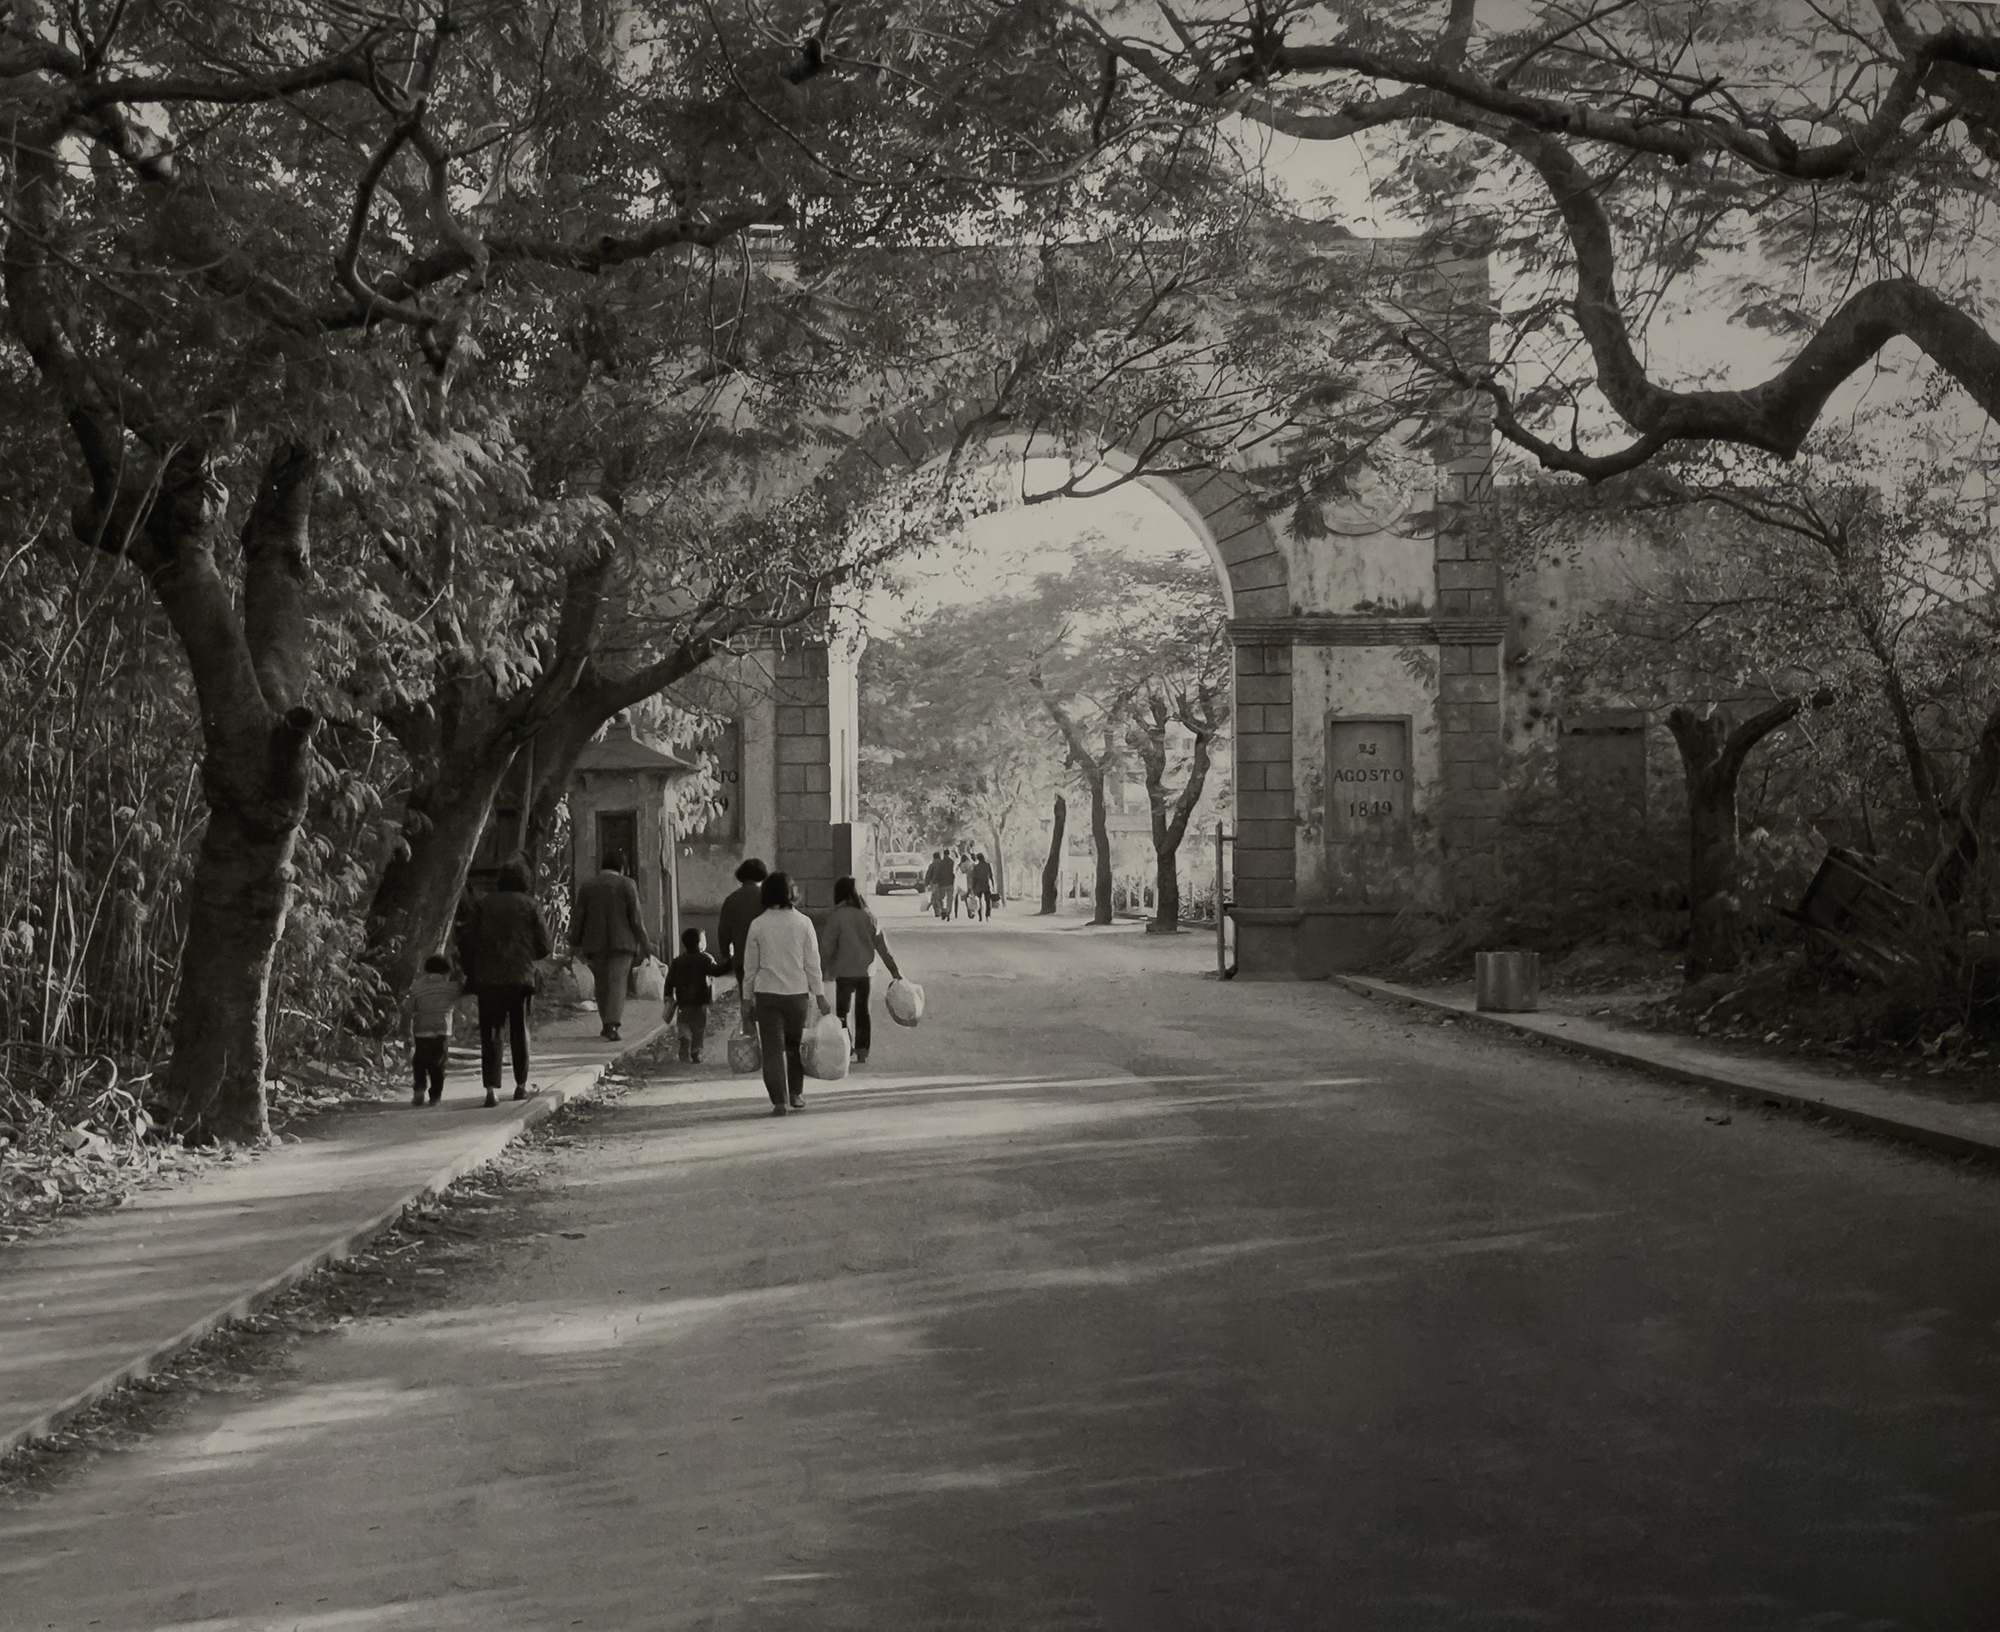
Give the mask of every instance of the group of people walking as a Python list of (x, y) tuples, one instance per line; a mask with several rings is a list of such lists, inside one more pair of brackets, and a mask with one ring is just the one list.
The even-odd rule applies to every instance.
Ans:
[(993, 868), (981, 851), (962, 850), (955, 855), (950, 850), (935, 851), (923, 880), (930, 893), (930, 909), (940, 920), (949, 921), (962, 914), (970, 921), (986, 921), (998, 903)]
[[(488, 1106), (499, 1104), (502, 1048), (513, 1058), (515, 1100), (528, 1099), (528, 1010), (536, 991), (536, 965), (557, 948), (540, 907), (528, 889), (528, 867), (506, 861), (492, 889), (469, 905), (458, 921), (458, 963), (464, 972), (464, 985), (452, 978), (452, 961), (439, 951), (429, 955), (409, 990), (411, 1105), (434, 1104), (444, 1097), (444, 1063), (452, 1051), (452, 1023), (460, 998), (469, 992), (480, 1001), (480, 1077)], [(572, 919), (572, 936), (598, 976), (598, 1010), (605, 1038), (616, 1038), (631, 961), (649, 955), (645, 929), (638, 910), (638, 891), (621, 871), (618, 877), (632, 893), (627, 913), (619, 890), (600, 885), (604, 873), (578, 891), (578, 910)], [(603, 999), (616, 971), (616, 999), (607, 1011)], [(606, 869), (616, 865), (619, 856), (606, 856)]]
[[(739, 1028), (759, 1037), (763, 1076), (774, 1116), (804, 1108), (801, 1042), (814, 1013), (833, 1013), (849, 1034), (855, 1064), (866, 1064), (872, 1042), (871, 979), (878, 957), (894, 979), (901, 976), (894, 954), (850, 876), (835, 881), (833, 908), (819, 930), (799, 908), (790, 877), (750, 857), (735, 870), (738, 886), (719, 911), (714, 956), (701, 929), (688, 927), (666, 974), (666, 996), (680, 1060), (700, 1062), (717, 978), (735, 977)], [(457, 948), (465, 982), (454, 980), (450, 958), (428, 956), (409, 997), (415, 1106), (440, 1101), (456, 1003), (467, 991), (477, 994), (485, 1105), (495, 1106), (502, 1084), (503, 1046), (511, 1056), (516, 1100), (529, 1095), (528, 1009), (536, 990), (537, 964), (553, 952), (552, 937), (520, 863), (502, 866), (494, 890), (474, 901), (458, 927)], [(653, 955), (635, 882), (623, 872), (623, 856), (611, 851), (596, 874), (578, 886), (571, 924), (571, 947), (590, 964), (602, 1038), (619, 1041), (631, 970)]]
[(799, 1048), (813, 1013), (833, 1013), (849, 1034), (855, 1064), (866, 1064), (872, 1042), (871, 985), (873, 966), (878, 957), (894, 979), (901, 971), (885, 937), (849, 875), (835, 881), (833, 906), (819, 931), (798, 907), (789, 875), (768, 872), (763, 861), (750, 857), (735, 872), (740, 887), (725, 900), (717, 922), (718, 973), (728, 971), (736, 976), (741, 1030), (758, 1036), (764, 1081), (774, 1116), (803, 1108), (804, 1070)]

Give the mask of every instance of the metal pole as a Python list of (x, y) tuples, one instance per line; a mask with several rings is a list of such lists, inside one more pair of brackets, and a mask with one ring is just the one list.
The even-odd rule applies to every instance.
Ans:
[(665, 900), (665, 935), (661, 962), (669, 962), (678, 954), (681, 928), (680, 915), (677, 832), (675, 819), (664, 809), (664, 798), (662, 802), (663, 852), (661, 870)]
[(1215, 834), (1215, 868), (1213, 897), (1216, 919), (1216, 951), (1218, 980), (1226, 979), (1226, 932), (1224, 902), (1224, 840), (1222, 823), (1218, 821)]
[(524, 856), (529, 835), (535, 794), (535, 757), (534, 740), (531, 736), (526, 746), (519, 809), (516, 822), (515, 849)]

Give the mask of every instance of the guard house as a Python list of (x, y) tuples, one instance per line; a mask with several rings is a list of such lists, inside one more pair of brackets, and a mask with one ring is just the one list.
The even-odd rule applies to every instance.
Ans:
[(580, 881), (599, 870), (603, 856), (615, 850), (626, 859), (626, 871), (636, 882), (648, 935), (664, 956), (671, 956), (679, 938), (679, 909), (674, 830), (668, 811), (668, 791), (673, 780), (696, 769), (693, 764), (638, 740), (628, 719), (621, 715), (578, 757), (569, 793), (573, 877)]

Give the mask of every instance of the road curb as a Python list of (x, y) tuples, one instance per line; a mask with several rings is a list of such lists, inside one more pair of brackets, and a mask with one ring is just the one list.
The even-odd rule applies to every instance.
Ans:
[(1560, 1035), (1548, 1025), (1548, 1015), (1528, 1018), (1477, 1009), (1465, 1003), (1432, 996), (1415, 989), (1365, 977), (1334, 974), (1330, 982), (1365, 998), (1397, 1001), (1610, 1063), (1649, 1072), (1740, 1103), (1746, 1100), (1821, 1117), (1863, 1131), (1956, 1157), (2000, 1160), (2000, 1138), (1987, 1138), (1925, 1122), (1919, 1115), (1891, 1116), (1769, 1081), (1749, 1061), (1739, 1068), (1721, 1060), (1706, 1068), (1684, 1065), (1596, 1039)]
[(656, 1028), (600, 1063), (571, 1069), (554, 1085), (542, 1088), (499, 1123), (487, 1127), (444, 1164), (366, 1220), (346, 1230), (236, 1298), (206, 1314), (170, 1338), (157, 1343), (25, 1424), (0, 1429), (0, 1459), (55, 1432), (67, 1421), (119, 1389), (158, 1370), (229, 1323), (252, 1315), (280, 1294), (326, 1266), (353, 1256), (398, 1220), (409, 1205), (439, 1191), (498, 1156), (521, 1135), (597, 1085), (608, 1069), (646, 1045), (664, 1028)]

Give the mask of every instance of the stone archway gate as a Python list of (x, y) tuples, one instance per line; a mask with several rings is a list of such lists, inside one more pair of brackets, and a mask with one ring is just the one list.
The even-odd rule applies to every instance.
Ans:
[[(1490, 473), (1490, 438), (1481, 431), (1435, 454), (1435, 490), (1410, 507), (1419, 525), (1388, 521), (1374, 531), (1299, 540), (1259, 512), (1242, 481), (1225, 470), (1190, 478), (1146, 477), (1205, 543), (1224, 583), (1235, 655), (1234, 739), (1235, 889), (1239, 973), (1246, 978), (1318, 978), (1377, 956), (1398, 917), (1493, 888), (1501, 817), (1502, 647), (1507, 628), (1500, 574), (1482, 503)], [(805, 884), (811, 905), (829, 902), (834, 877), (861, 869), (854, 652), (821, 643), (786, 647), (773, 654), (773, 846), (779, 863)], [(918, 409), (872, 431), (864, 450), (883, 469), (914, 469), (951, 451), (963, 427), (947, 411)], [(1460, 263), (1459, 278), (1485, 284), (1484, 262)]]

